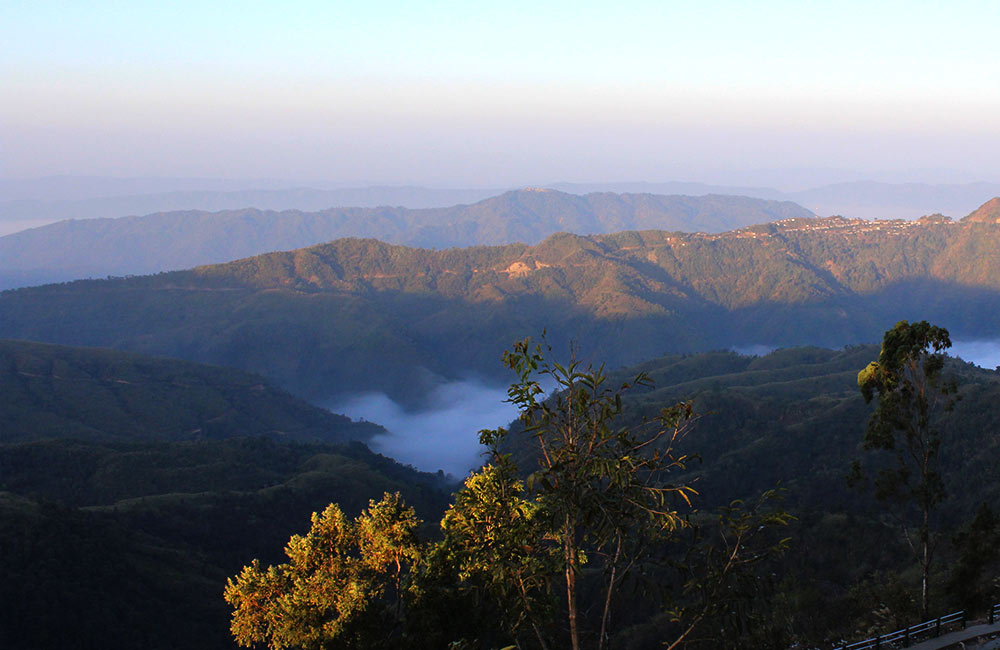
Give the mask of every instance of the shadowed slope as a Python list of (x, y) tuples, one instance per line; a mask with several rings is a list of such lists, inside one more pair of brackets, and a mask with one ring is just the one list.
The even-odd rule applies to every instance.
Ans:
[(385, 431), (372, 423), (354, 423), (348, 418), (319, 409), (269, 385), (263, 378), (236, 370), (109, 350), (67, 347), (17, 341), (0, 341), (0, 443), (20, 442), (60, 437), (92, 440), (169, 441), (258, 436), (287, 440), (338, 442), (367, 439)]
[(992, 337), (1000, 328), (1000, 227), (975, 223), (878, 221), (793, 219), (716, 235), (644, 231), (585, 237), (558, 233), (533, 247), (521, 244), (435, 251), (353, 239), (169, 274), (22, 289), (0, 295), (0, 335), (81, 345), (117, 347), (241, 367), (266, 375), (287, 388), (314, 399), (360, 390), (383, 390), (394, 396), (417, 398), (436, 374), (458, 378), (466, 374), (500, 375), (498, 357), (511, 341), (548, 330), (556, 346), (576, 339), (583, 351), (616, 366), (660, 354), (757, 343), (839, 345), (877, 340), (887, 323), (920, 317), (939, 322), (963, 338)]

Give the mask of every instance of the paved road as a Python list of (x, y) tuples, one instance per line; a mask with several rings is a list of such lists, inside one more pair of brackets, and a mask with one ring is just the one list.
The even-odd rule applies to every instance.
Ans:
[[(960, 650), (964, 647), (965, 650), (1000, 650), (1000, 627), (1000, 621), (991, 626), (985, 624), (969, 626), (965, 629), (943, 635), (911, 646), (909, 650), (942, 650), (954, 647)], [(987, 638), (976, 639), (991, 634), (997, 635), (992, 639)]]

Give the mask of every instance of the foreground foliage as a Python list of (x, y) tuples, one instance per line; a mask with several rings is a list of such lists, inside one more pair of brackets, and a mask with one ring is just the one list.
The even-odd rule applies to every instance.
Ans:
[[(233, 647), (221, 586), (255, 556), (264, 567), (289, 561), (282, 551), (292, 532), (306, 533), (311, 515), (335, 500), (352, 522), (374, 496), (399, 491), (429, 525), (419, 529), (424, 543), (444, 540), (436, 525), (449, 502), (440, 477), (417, 473), (360, 446), (307, 445), (247, 438), (174, 442), (41, 440), (0, 446), (0, 603), (0, 646), (14, 650), (99, 647), (109, 650)], [(899, 628), (919, 620), (919, 569), (893, 521), (884, 519), (885, 505), (868, 494), (844, 489), (843, 477), (861, 447), (861, 436), (871, 412), (856, 385), (857, 371), (880, 354), (877, 345), (835, 350), (796, 347), (753, 358), (726, 351), (652, 359), (637, 367), (609, 373), (608, 385), (619, 386), (645, 371), (656, 386), (633, 386), (624, 396), (620, 427), (638, 426), (657, 417), (663, 406), (690, 399), (701, 416), (694, 430), (678, 444), (678, 455), (702, 456), (672, 479), (699, 489), (688, 524), (629, 573), (612, 607), (609, 648), (661, 650), (684, 629), (672, 618), (695, 616), (700, 590), (684, 592), (687, 574), (670, 562), (677, 560), (700, 566), (702, 545), (725, 549), (719, 510), (739, 498), (745, 511), (755, 512), (759, 496), (779, 482), (785, 489), (783, 506), (799, 519), (752, 541), (766, 549), (793, 535), (789, 551), (750, 567), (720, 593), (739, 597), (724, 617), (714, 616), (685, 640), (685, 646), (711, 648), (767, 647), (759, 634), (821, 648)], [(976, 512), (980, 503), (1000, 500), (1000, 436), (1000, 375), (948, 358), (943, 372), (959, 380), (963, 399), (938, 422), (942, 438), (939, 471), (949, 490), (947, 506), (936, 509), (940, 538), (931, 577), (934, 614), (966, 609), (981, 617), (987, 604), (1000, 602), (996, 528)], [(404, 612), (406, 638), (420, 647), (443, 648), (456, 639), (496, 650), (517, 641), (523, 649), (539, 645), (526, 616), (514, 636), (509, 630), (522, 611), (513, 583), (497, 578), (493, 586), (508, 593), (489, 592), (490, 552), (483, 551), (467, 563), (468, 578), (448, 559), (428, 559), (420, 571), (421, 593)], [(543, 519), (532, 516), (508, 547), (519, 550), (506, 574), (555, 577), (524, 582), (547, 638), (566, 643), (564, 575), (532, 558), (559, 556), (557, 544), (532, 527)], [(583, 644), (595, 642), (601, 601), (593, 595), (605, 583), (600, 558), (588, 552), (582, 574)], [(498, 536), (510, 510), (494, 497), (493, 478), (475, 485), (482, 513), (467, 516), (468, 548), (474, 550), (480, 518), (492, 517)], [(506, 449), (521, 468), (537, 468), (532, 440), (511, 432)], [(532, 504), (522, 472), (511, 475), (522, 487), (502, 502)], [(528, 538), (543, 539), (542, 546), (516, 542)], [(144, 412), (150, 423), (170, 424)]]
[[(622, 588), (639, 569), (670, 573), (681, 585), (669, 613), (666, 600), (647, 597), (657, 590), (640, 578), (631, 582), (643, 593), (644, 606), (669, 617), (669, 648), (681, 646), (713, 614), (752, 602), (762, 594), (754, 577), (755, 565), (786, 549), (787, 540), (765, 541), (772, 529), (786, 526), (792, 518), (774, 505), (774, 492), (767, 492), (753, 509), (734, 501), (714, 519), (703, 515), (694, 523), (677, 509), (682, 505), (691, 513), (691, 487), (666, 482), (667, 474), (685, 469), (686, 457), (675, 455), (673, 447), (684, 436), (693, 417), (690, 403), (665, 408), (651, 426), (620, 427), (624, 391), (649, 382), (643, 374), (617, 388), (607, 388), (604, 369), (549, 361), (544, 350), (524, 340), (504, 358), (519, 377), (507, 394), (521, 410), (522, 435), (535, 442), (539, 468), (523, 479), (510, 454), (501, 449), (509, 433), (503, 429), (480, 431), (481, 440), (489, 449), (491, 462), (468, 478), (441, 522), (442, 541), (419, 545), (413, 536), (418, 526), (412, 511), (402, 506), (398, 495), (387, 495), (350, 523), (335, 504), (313, 517), (309, 535), (292, 538), (286, 550), (288, 563), (263, 568), (256, 560), (227, 584), (225, 598), (234, 608), (230, 630), (240, 644), (266, 643), (270, 648), (377, 648), (430, 647), (426, 623), (466, 614), (475, 625), (457, 628), (448, 641), (461, 647), (489, 648), (512, 643), (518, 647), (558, 648), (607, 647), (612, 635), (613, 607)], [(668, 560), (675, 535), (684, 528), (697, 532)], [(704, 631), (699, 640), (723, 641), (733, 630)], [(394, 560), (371, 563), (371, 548), (381, 548)], [(554, 383), (554, 395), (544, 400), (540, 379)], [(696, 534), (717, 522), (719, 535)]]
[[(509, 400), (518, 407), (525, 434), (535, 442), (539, 468), (527, 478), (547, 518), (551, 536), (561, 549), (561, 572), (564, 577), (570, 647), (577, 650), (581, 647), (579, 580), (588, 555), (598, 559), (605, 575), (597, 647), (602, 649), (607, 641), (612, 600), (625, 575), (642, 557), (648, 545), (661, 540), (685, 523), (669, 498), (678, 496), (689, 506), (693, 488), (665, 483), (668, 471), (684, 469), (686, 458), (673, 455), (674, 444), (685, 435), (692, 417), (690, 403), (664, 408), (653, 427), (625, 428), (616, 422), (622, 412), (622, 394), (633, 385), (648, 384), (648, 378), (642, 374), (616, 388), (608, 388), (603, 368), (584, 368), (576, 359), (565, 365), (547, 359), (542, 348), (525, 339), (503, 358), (519, 379), (509, 390)], [(499, 450), (506, 431), (482, 431), (481, 438), (498, 462), (506, 462)], [(538, 400), (545, 393), (540, 382), (547, 380), (555, 384), (553, 398)]]
[(285, 549), (289, 562), (263, 569), (256, 560), (226, 585), (225, 599), (234, 608), (231, 629), (237, 642), (248, 647), (255, 642), (265, 642), (274, 650), (299, 647), (309, 650), (358, 647), (385, 647), (399, 632), (395, 624), (402, 619), (403, 604), (409, 595), (412, 567), (422, 559), (415, 533), (418, 522), (413, 509), (402, 505), (400, 494), (396, 493), (374, 502), (353, 521), (349, 521), (337, 505), (331, 504), (321, 514), (313, 513), (311, 530), (304, 536), (293, 536)]
[(466, 597), (476, 599), (475, 609), (495, 611), (497, 627), (516, 640), (528, 633), (534, 637), (541, 648), (548, 648), (546, 624), (552, 617), (554, 603), (551, 597), (551, 580), (559, 572), (558, 548), (549, 543), (546, 522), (549, 515), (541, 503), (531, 500), (508, 458), (501, 456), (467, 479), (457, 494), (455, 503), (446, 513), (441, 523), (444, 539), (437, 552), (457, 578), (456, 589)]
[[(926, 620), (930, 614), (930, 575), (935, 543), (932, 534), (932, 514), (945, 497), (945, 488), (938, 467), (942, 439), (937, 424), (939, 413), (952, 411), (956, 386), (942, 377), (945, 357), (943, 351), (951, 346), (948, 331), (924, 321), (912, 324), (901, 321), (885, 333), (879, 357), (858, 374), (858, 384), (866, 403), (877, 397), (878, 405), (869, 422), (864, 439), (864, 449), (888, 451), (893, 457), (893, 464), (879, 468), (875, 482), (876, 497), (906, 508), (914, 506), (917, 511), (916, 535), (911, 535), (909, 518), (895, 510), (890, 511), (900, 521), (906, 541), (921, 565), (921, 617)], [(856, 463), (855, 476), (861, 471)]]

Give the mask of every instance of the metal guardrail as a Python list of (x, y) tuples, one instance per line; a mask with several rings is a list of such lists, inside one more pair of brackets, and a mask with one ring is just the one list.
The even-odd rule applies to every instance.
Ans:
[[(939, 636), (948, 627), (959, 623), (964, 630), (966, 626), (966, 612), (964, 610), (919, 623), (915, 625), (862, 641), (846, 645), (837, 646), (835, 650), (885, 650), (909, 647), (913, 642)], [(1000, 619), (1000, 605), (996, 605), (990, 610), (991, 622), (993, 618)]]

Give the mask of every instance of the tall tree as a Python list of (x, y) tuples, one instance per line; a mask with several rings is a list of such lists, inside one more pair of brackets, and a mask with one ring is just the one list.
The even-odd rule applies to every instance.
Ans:
[[(518, 406), (525, 431), (535, 441), (539, 467), (526, 481), (547, 516), (549, 529), (560, 550), (571, 649), (581, 648), (579, 581), (581, 570), (590, 557), (601, 557), (605, 575), (597, 648), (603, 648), (608, 638), (612, 599), (624, 576), (642, 554), (644, 544), (685, 524), (673, 496), (690, 505), (689, 496), (695, 492), (690, 487), (666, 483), (666, 473), (683, 468), (687, 458), (674, 454), (674, 444), (687, 432), (693, 416), (689, 402), (663, 409), (659, 418), (648, 427), (630, 429), (620, 426), (623, 393), (632, 386), (651, 383), (644, 374), (615, 388), (608, 386), (604, 368), (583, 367), (576, 359), (565, 365), (550, 360), (542, 348), (526, 338), (504, 355), (505, 362), (519, 377), (508, 391), (509, 401)], [(495, 446), (503, 439), (504, 431), (483, 432), (483, 441)], [(553, 396), (545, 400), (542, 382), (555, 385)]]
[(457, 494), (455, 503), (446, 513), (441, 523), (444, 539), (433, 552), (432, 562), (443, 554), (457, 575), (461, 590), (472, 597), (485, 596), (489, 602), (485, 604), (499, 619), (504, 630), (520, 648), (519, 636), (528, 628), (542, 650), (549, 648), (547, 628), (551, 618), (549, 587), (558, 570), (558, 555), (544, 540), (548, 532), (541, 504), (527, 498), (524, 487), (507, 455), (497, 455), (493, 462), (470, 476)]
[(273, 650), (300, 648), (307, 650), (359, 647), (389, 647), (398, 636), (402, 602), (406, 598), (407, 580), (411, 568), (420, 558), (421, 550), (414, 534), (419, 523), (413, 510), (403, 504), (400, 495), (387, 493), (380, 502), (374, 502), (354, 521), (350, 521), (336, 504), (331, 504), (321, 513), (313, 513), (311, 530), (304, 536), (294, 535), (286, 546), (287, 563), (263, 568), (256, 559), (225, 587), (224, 597), (233, 608), (230, 631), (239, 645), (249, 647), (256, 643), (265, 643)]
[[(864, 449), (888, 451), (894, 460), (878, 471), (874, 482), (876, 498), (894, 502), (903, 507), (914, 506), (917, 512), (916, 535), (903, 519), (904, 534), (921, 567), (921, 613), (926, 619), (930, 608), (929, 578), (933, 557), (932, 514), (945, 497), (945, 489), (938, 470), (938, 457), (941, 440), (936, 421), (940, 414), (951, 409), (955, 398), (955, 385), (942, 377), (945, 350), (951, 346), (948, 330), (923, 321), (911, 324), (902, 320), (884, 334), (880, 356), (858, 374), (858, 384), (866, 403), (877, 398), (877, 406), (869, 421), (864, 437)], [(856, 462), (854, 474), (860, 476), (860, 467)]]

